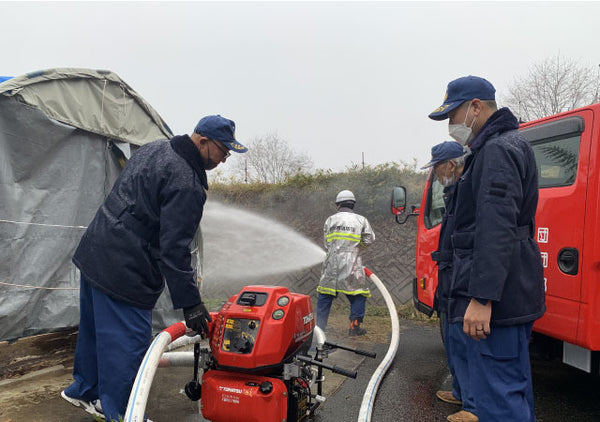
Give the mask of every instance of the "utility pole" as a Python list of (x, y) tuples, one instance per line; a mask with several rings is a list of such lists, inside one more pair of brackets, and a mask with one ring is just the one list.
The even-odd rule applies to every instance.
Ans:
[(593, 104), (597, 103), (598, 101), (599, 90), (600, 78), (600, 63), (598, 66), (598, 70), (596, 84), (596, 92), (595, 92)]
[(364, 170), (365, 166), (364, 153), (364, 152), (362, 152), (362, 167)]
[(247, 185), (248, 181), (248, 167), (247, 158), (245, 158), (244, 161), (245, 163), (244, 168), (245, 176), (244, 180)]

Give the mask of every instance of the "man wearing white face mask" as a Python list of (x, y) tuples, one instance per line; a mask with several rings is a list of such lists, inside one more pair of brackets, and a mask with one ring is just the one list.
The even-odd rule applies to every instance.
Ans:
[(467, 76), (450, 82), (442, 105), (428, 116), (435, 121), (449, 119), (449, 133), (459, 142), (470, 146), (471, 154), (467, 159), (463, 173), (456, 185), (453, 204), (454, 226), (452, 233), (453, 272), (448, 301), (449, 336), (452, 342), (452, 336), (467, 335), (466, 351), (470, 390), (476, 392), (474, 399), (477, 417), (483, 422), (535, 422), (528, 344), (533, 323), (545, 313), (545, 303), (542, 264), (538, 246), (533, 237), (538, 196), (537, 172), (534, 154), (527, 140), (518, 133), (518, 121), (508, 108), (496, 109), (494, 86), (486, 80), (475, 76)]
[(464, 167), (465, 159), (465, 155), (469, 152), (468, 148), (456, 142), (450, 141), (446, 141), (431, 147), (432, 157), (431, 161), (421, 168), (422, 170), (433, 166), (433, 171), (439, 182), (446, 188), (453, 186), (461, 175)]
[(433, 167), (433, 174), (444, 187), (444, 197), (445, 210), (441, 223), (438, 247), (431, 255), (433, 261), (437, 262), (438, 268), (438, 284), (435, 292), (434, 303), (434, 309), (441, 320), (444, 346), (448, 365), (452, 378), (452, 391), (441, 390), (436, 392), (436, 397), (442, 401), (461, 406), (463, 409), (447, 417), (450, 422), (477, 422), (473, 393), (470, 389), (466, 350), (467, 338), (464, 334), (450, 338), (449, 334), (448, 311), (448, 297), (452, 275), (452, 252), (451, 235), (454, 227), (453, 198), (455, 184), (462, 173), (468, 148), (454, 141), (447, 141), (436, 145), (431, 149), (432, 159), (422, 169)]

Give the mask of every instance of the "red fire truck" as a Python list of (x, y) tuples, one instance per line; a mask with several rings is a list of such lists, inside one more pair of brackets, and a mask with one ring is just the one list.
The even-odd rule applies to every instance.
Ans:
[[(522, 124), (519, 130), (530, 142), (535, 154), (539, 179), (539, 200), (536, 218), (536, 234), (543, 261), (547, 309), (545, 315), (534, 324), (535, 338), (553, 339), (562, 342), (562, 358), (565, 363), (586, 371), (598, 374), (600, 361), (600, 103), (590, 106)], [(393, 188), (392, 209), (398, 223), (404, 223), (407, 217), (413, 215), (417, 217), (416, 275), (413, 287), (414, 303), (418, 310), (430, 316), (433, 312), (432, 306), (437, 280), (437, 268), (430, 253), (437, 249), (440, 225), (444, 207), (442, 195), (443, 188), (430, 171), (423, 194), (419, 213), (413, 212), (401, 218), (406, 205), (406, 190), (402, 187)]]

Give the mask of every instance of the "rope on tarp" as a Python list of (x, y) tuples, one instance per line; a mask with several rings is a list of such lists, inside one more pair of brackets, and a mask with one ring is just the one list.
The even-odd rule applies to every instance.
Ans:
[[(79, 287), (50, 287), (38, 286), (23, 284), (12, 283), (4, 282), (0, 282), (0, 285), (20, 288), (25, 289), (48, 290), (80, 290)], [(6, 223), (28, 225), (48, 227), (59, 228), (87, 229), (87, 226), (79, 226), (63, 225), (53, 224), (35, 223), (19, 221), (0, 219), (0, 223)]]
[(10, 286), (23, 288), (28, 289), (50, 290), (79, 290), (79, 288), (77, 287), (48, 287), (38, 286), (28, 285), (18, 284), (14, 283), (0, 282), (0, 285)]
[(79, 226), (65, 225), (51, 224), (37, 223), (18, 221), (0, 219), (0, 223), (9, 223), (16, 224), (31, 225), (49, 227), (66, 228), (87, 229), (87, 226)]

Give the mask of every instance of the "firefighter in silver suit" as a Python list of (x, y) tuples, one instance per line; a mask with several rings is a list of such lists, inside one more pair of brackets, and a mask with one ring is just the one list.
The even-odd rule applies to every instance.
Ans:
[(360, 327), (365, 315), (366, 298), (371, 296), (364, 272), (360, 255), (361, 250), (374, 242), (375, 235), (367, 219), (353, 211), (356, 200), (354, 194), (348, 190), (342, 190), (336, 197), (335, 201), (338, 211), (327, 219), (324, 226), (324, 242), (327, 253), (323, 266), (322, 273), (317, 291), (319, 294), (317, 302), (317, 327), (325, 329), (333, 300), (339, 293), (345, 294), (350, 303), (350, 321), (349, 336), (356, 336), (364, 335), (366, 330)]

